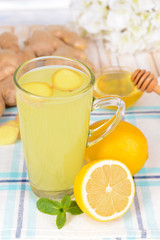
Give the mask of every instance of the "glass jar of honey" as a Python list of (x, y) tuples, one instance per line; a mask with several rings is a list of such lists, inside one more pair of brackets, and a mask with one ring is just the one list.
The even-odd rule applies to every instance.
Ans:
[(134, 105), (139, 98), (143, 95), (143, 92), (137, 89), (134, 85), (131, 80), (131, 76), (134, 71), (135, 70), (128, 67), (116, 66), (118, 67), (108, 67), (96, 72), (96, 80), (94, 88), (94, 95), (97, 99), (98, 98), (106, 96), (117, 96), (121, 98), (125, 103), (126, 104), (126, 108), (128, 108)]

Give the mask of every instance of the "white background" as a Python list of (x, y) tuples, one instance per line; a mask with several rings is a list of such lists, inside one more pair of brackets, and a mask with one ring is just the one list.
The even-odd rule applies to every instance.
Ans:
[(63, 8), (67, 8), (69, 6), (70, 2), (70, 0), (0, 0), (0, 11), (7, 10), (16, 10), (20, 9), (24, 10), (36, 9), (34, 10), (42, 9), (46, 9)]
[(71, 0), (0, 0), (0, 26), (11, 25), (15, 26), (18, 25), (27, 25), (40, 24), (49, 25), (53, 24), (68, 25), (70, 21), (72, 21), (71, 13), (69, 8)]

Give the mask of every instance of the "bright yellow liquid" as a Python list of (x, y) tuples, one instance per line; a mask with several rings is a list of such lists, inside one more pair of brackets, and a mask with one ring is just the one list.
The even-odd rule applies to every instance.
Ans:
[[(32, 189), (39, 195), (42, 195), (38, 192), (53, 192), (66, 190), (72, 188), (76, 176), (83, 164), (84, 158), (84, 153), (88, 136), (88, 131), (93, 94), (93, 90), (92, 87), (85, 92), (74, 94), (81, 89), (79, 89), (71, 92), (54, 90), (53, 97), (45, 98), (37, 98), (31, 95), (21, 92), (17, 96), (17, 102), (20, 121), (21, 136), (22, 140), (26, 163)], [(53, 74), (57, 69), (53, 67), (43, 68), (29, 72), (22, 76), (19, 81), (20, 85), (25, 83), (38, 81), (39, 82), (45, 82), (51, 85), (51, 79)], [(74, 70), (79, 72), (82, 76), (84, 81), (83, 86), (79, 87), (83, 89), (88, 85), (90, 80), (88, 76), (81, 72), (74, 69)]]
[(131, 80), (131, 72), (118, 70), (114, 70), (114, 72), (103, 73), (101, 76), (97, 77), (95, 87), (94, 97), (100, 97), (106, 95), (116, 95), (122, 99), (125, 103), (126, 104), (126, 108), (128, 108), (134, 105), (137, 100), (141, 97), (143, 93), (136, 88), (133, 84)]

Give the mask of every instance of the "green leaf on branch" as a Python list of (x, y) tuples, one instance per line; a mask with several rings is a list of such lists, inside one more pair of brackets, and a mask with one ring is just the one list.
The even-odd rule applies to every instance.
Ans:
[(70, 206), (67, 210), (67, 212), (71, 213), (73, 215), (79, 215), (83, 213), (83, 212), (79, 207), (76, 202), (77, 201), (72, 201)]
[(57, 224), (58, 229), (61, 229), (64, 225), (66, 222), (66, 212), (64, 211), (59, 211), (57, 215), (56, 222), (56, 226)]
[(61, 207), (64, 209), (68, 209), (70, 207), (71, 203), (71, 197), (68, 195), (66, 195), (62, 198), (61, 203)]
[(45, 198), (40, 198), (37, 202), (37, 207), (39, 211), (45, 213), (45, 214), (56, 215), (58, 214), (58, 211), (61, 206), (59, 202), (50, 200), (51, 199)]

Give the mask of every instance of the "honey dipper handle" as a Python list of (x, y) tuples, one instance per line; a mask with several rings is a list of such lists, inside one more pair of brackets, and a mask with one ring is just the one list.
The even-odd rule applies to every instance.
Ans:
[(160, 86), (157, 85), (153, 90), (154, 92), (160, 95)]

